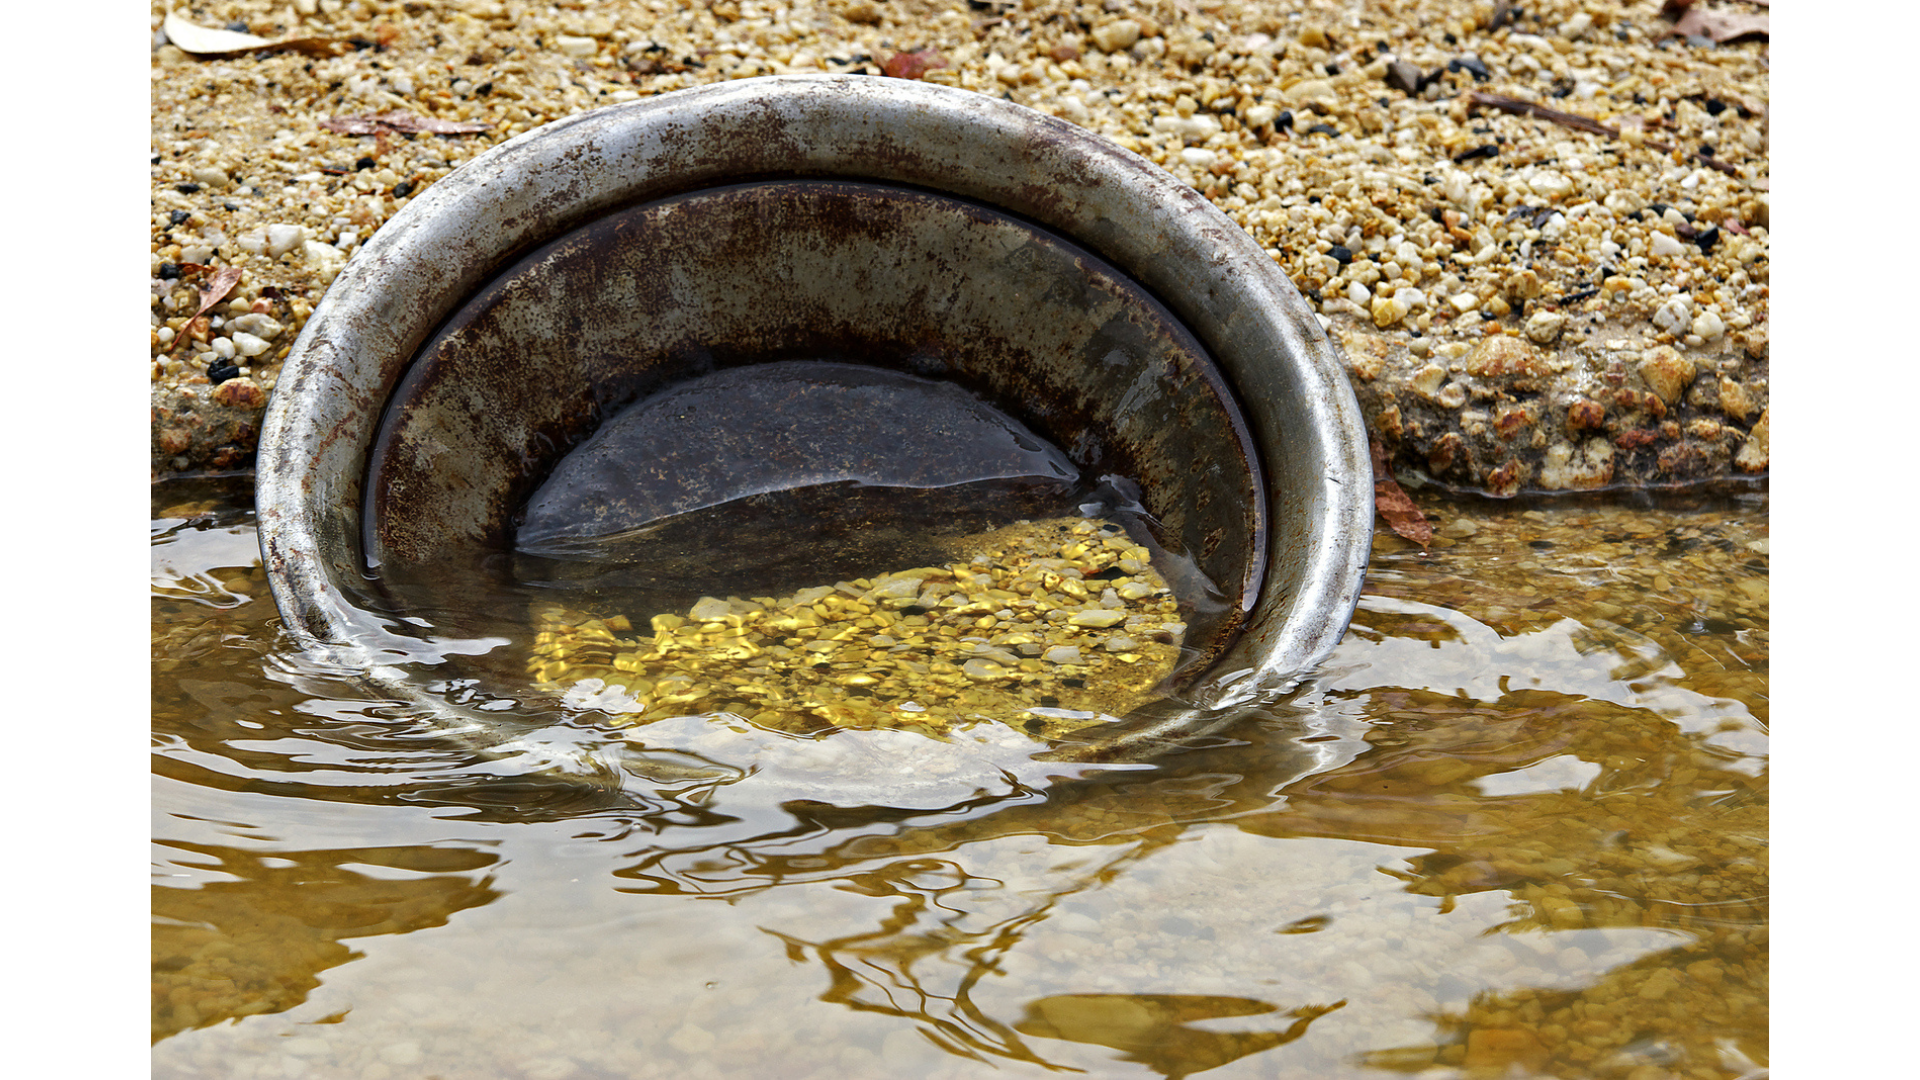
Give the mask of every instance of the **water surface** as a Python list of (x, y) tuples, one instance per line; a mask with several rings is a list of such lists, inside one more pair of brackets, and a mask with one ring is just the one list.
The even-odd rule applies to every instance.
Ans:
[(157, 487), (153, 515), (153, 1074), (157, 1077), (857, 1077), (861, 1076), (1630, 1077), (1763, 1075), (1767, 1057), (1767, 532), (1761, 497), (1659, 507), (1439, 505), (1435, 554), (1381, 537), (1353, 629), (1300, 697), (1157, 764), (1006, 777), (954, 802), (851, 806), (783, 794), (777, 778), (627, 777), (613, 784), (543, 774), (449, 738), (426, 716), (297, 651), (282, 633), (264, 586), (245, 489)]

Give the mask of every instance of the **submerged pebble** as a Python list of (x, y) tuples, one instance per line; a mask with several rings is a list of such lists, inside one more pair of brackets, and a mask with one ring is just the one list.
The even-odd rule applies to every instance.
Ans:
[(971, 559), (796, 590), (785, 597), (703, 597), (684, 613), (660, 613), (646, 621), (653, 634), (632, 636), (634, 620), (549, 604), (537, 609), (529, 673), (541, 687), (561, 691), (572, 705), (605, 711), (623, 723), (645, 723), (674, 716), (732, 714), (769, 729), (814, 736), (838, 729), (906, 729), (934, 736), (993, 720), (1043, 738), (1056, 738), (1124, 715), (1149, 699), (1175, 669), (1185, 628), (1172, 590), (1148, 561), (1150, 554), (1116, 527), (1085, 518), (1019, 523), (956, 543)]

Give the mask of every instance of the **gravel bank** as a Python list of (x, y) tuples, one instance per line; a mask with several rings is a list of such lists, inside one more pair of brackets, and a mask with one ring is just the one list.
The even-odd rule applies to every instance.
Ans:
[[(788, 72), (920, 72), (926, 80), (1004, 96), (1107, 136), (1194, 185), (1273, 253), (1345, 348), (1364, 411), (1400, 469), (1450, 487), (1505, 494), (1765, 475), (1768, 459), (1768, 43), (1669, 37), (1657, 3), (1539, 0), (1512, 9), (1503, 4), (1071, 0), (723, 0), (695, 7), (665, 2), (233, 0), (178, 9), (195, 25), (326, 41), (338, 55), (292, 49), (194, 57), (166, 39), (163, 5), (152, 6), (152, 473), (246, 469), (282, 358), (346, 258), (412, 196), (485, 148), (544, 123), (595, 107), (714, 81)], [(208, 288), (219, 299), (196, 321)]]

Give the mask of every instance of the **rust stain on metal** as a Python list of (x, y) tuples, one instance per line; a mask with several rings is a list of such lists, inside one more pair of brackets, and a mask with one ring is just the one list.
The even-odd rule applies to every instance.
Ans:
[(1139, 483), (1146, 509), (1229, 595), (1225, 611), (1195, 611), (1191, 640), (1223, 649), (1260, 590), (1266, 529), (1259, 459), (1223, 375), (1163, 305), (1094, 255), (1024, 221), (970, 202), (906, 189), (822, 179), (724, 186), (650, 203), (591, 221), (530, 254), (485, 287), (444, 326), (397, 383), (371, 457), (362, 533), (368, 554), (382, 565), (423, 565), (458, 551), (503, 551), (512, 547), (515, 516), (557, 461), (621, 407), (704, 372), (792, 359), (821, 359), (878, 366), (949, 381), (978, 394), (1065, 448), (1085, 477), (1123, 476)]

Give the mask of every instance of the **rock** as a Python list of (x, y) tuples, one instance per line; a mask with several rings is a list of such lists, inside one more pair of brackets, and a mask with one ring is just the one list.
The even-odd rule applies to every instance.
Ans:
[(1484, 378), (1511, 376), (1539, 377), (1548, 374), (1550, 370), (1544, 357), (1530, 344), (1516, 337), (1498, 335), (1485, 338), (1475, 345), (1466, 362), (1465, 369), (1468, 374)]
[(1466, 1052), (1462, 1063), (1469, 1069), (1484, 1070), (1504, 1070), (1511, 1066), (1522, 1066), (1525, 1071), (1536, 1071), (1546, 1063), (1548, 1054), (1535, 1035), (1526, 1029), (1478, 1028), (1468, 1034)]
[(1528, 182), (1528, 186), (1537, 194), (1545, 198), (1557, 200), (1566, 196), (1574, 190), (1574, 182), (1559, 171), (1543, 169), (1536, 172)]
[(274, 224), (267, 227), (265, 235), (265, 252), (271, 258), (277, 258), (301, 246), (306, 240), (306, 230), (300, 226), (285, 224)]
[(1650, 245), (1650, 253), (1656, 256), (1672, 257), (1687, 254), (1688, 246), (1669, 233), (1657, 232), (1653, 235)]
[(1648, 350), (1638, 365), (1639, 373), (1649, 387), (1668, 405), (1677, 404), (1697, 373), (1692, 359), (1683, 355), (1671, 346), (1661, 345)]
[(1204, 139), (1222, 131), (1219, 121), (1210, 114), (1196, 112), (1193, 116), (1164, 115), (1154, 118), (1153, 127), (1157, 133), (1172, 133), (1188, 139)]
[(1742, 472), (1753, 474), (1767, 471), (1769, 464), (1769, 410), (1763, 410), (1758, 420), (1749, 434), (1746, 442), (1732, 463)]
[(1614, 447), (1606, 438), (1595, 437), (1578, 447), (1567, 441), (1557, 441), (1546, 450), (1538, 476), (1538, 483), (1544, 489), (1572, 491), (1602, 487), (1610, 483), (1614, 476)]
[(1298, 105), (1316, 101), (1331, 105), (1337, 103), (1337, 93), (1331, 81), (1326, 79), (1308, 79), (1295, 84), (1283, 92), (1283, 97), (1288, 103)]
[(970, 678), (982, 680), (995, 679), (1004, 677), (1009, 673), (1004, 666), (992, 660), (983, 658), (968, 659), (961, 667), (962, 672)]
[(1680, 294), (1671, 298), (1655, 311), (1652, 321), (1657, 328), (1677, 335), (1689, 332), (1691, 324), (1691, 298), (1685, 294)]
[(1525, 327), (1525, 334), (1530, 341), (1543, 346), (1550, 344), (1559, 338), (1565, 326), (1566, 316), (1560, 312), (1540, 311), (1529, 317)]
[(1398, 89), (1411, 96), (1419, 92), (1422, 74), (1418, 67), (1403, 60), (1397, 60), (1389, 65), (1385, 80), (1390, 87)]
[(1574, 433), (1591, 430), (1600, 430), (1605, 424), (1605, 408), (1598, 403), (1586, 398), (1580, 398), (1569, 404), (1566, 411), (1566, 425), (1569, 432)]
[(1744, 422), (1757, 406), (1752, 395), (1745, 386), (1729, 377), (1722, 374), (1719, 381), (1719, 400), (1721, 409), (1727, 416)]
[(732, 613), (732, 606), (728, 601), (709, 596), (701, 598), (689, 611), (689, 617), (695, 621), (704, 622), (721, 620)]
[(347, 258), (346, 254), (333, 246), (325, 243), (309, 240), (304, 243), (302, 255), (306, 262), (313, 270), (317, 276), (330, 283), (343, 267)]
[(1096, 46), (1105, 52), (1110, 53), (1129, 48), (1142, 37), (1140, 23), (1133, 19), (1119, 19), (1095, 28), (1091, 32), (1091, 36)]
[(1084, 664), (1080, 649), (1076, 646), (1056, 646), (1046, 650), (1042, 658), (1051, 664)]
[(1411, 307), (1397, 295), (1392, 297), (1376, 297), (1371, 303), (1371, 316), (1375, 327), (1386, 328), (1397, 323), (1409, 313)]
[(259, 313), (250, 313), (228, 320), (227, 327), (239, 333), (246, 333), (270, 342), (285, 330), (282, 324), (268, 315)]
[(1070, 616), (1068, 621), (1071, 625), (1084, 627), (1105, 628), (1117, 625), (1126, 620), (1127, 614), (1124, 610), (1110, 609), (1090, 609), (1077, 612)]
[(253, 410), (263, 407), (266, 401), (266, 392), (249, 378), (237, 377), (222, 382), (212, 390), (211, 399), (215, 404), (232, 408)]
[(236, 330), (231, 336), (231, 340), (234, 350), (239, 356), (249, 358), (257, 356), (267, 351), (272, 347), (269, 342), (252, 334)]
[(1726, 328), (1723, 320), (1717, 313), (1710, 310), (1702, 313), (1694, 318), (1691, 323), (1691, 332), (1705, 340), (1712, 340), (1718, 338), (1725, 333)]

